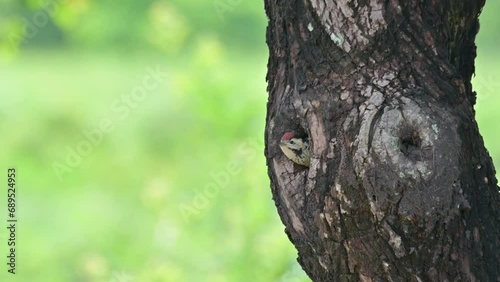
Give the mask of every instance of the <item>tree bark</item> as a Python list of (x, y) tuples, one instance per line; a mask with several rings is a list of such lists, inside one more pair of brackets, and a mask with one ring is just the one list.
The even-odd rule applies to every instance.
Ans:
[[(336, 1), (314, 0), (264, 0), (269, 22), (267, 37), (270, 53), (267, 76), (269, 96), (266, 126), (266, 156), (273, 197), (289, 238), (298, 250), (298, 261), (313, 281), (500, 281), (500, 200), (494, 168), (475, 121), (475, 96), (470, 81), (473, 73), (476, 50), (474, 40), (479, 28), (478, 17), (485, 0), (342, 0)], [(278, 142), (283, 133), (292, 130), (309, 134), (312, 145), (311, 167), (307, 168), (294, 164), (281, 153)]]

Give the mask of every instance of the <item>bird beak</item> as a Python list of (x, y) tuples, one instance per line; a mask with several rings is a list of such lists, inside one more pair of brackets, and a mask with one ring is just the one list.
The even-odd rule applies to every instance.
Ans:
[(285, 144), (285, 142), (284, 141), (280, 141), (279, 144), (281, 146)]

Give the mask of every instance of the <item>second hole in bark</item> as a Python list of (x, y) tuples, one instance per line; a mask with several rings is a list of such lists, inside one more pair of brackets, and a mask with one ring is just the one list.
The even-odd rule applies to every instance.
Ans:
[(420, 149), (422, 141), (418, 130), (415, 128), (409, 126), (407, 127), (403, 127), (403, 128), (400, 133), (400, 149), (402, 153), (406, 156), (410, 157), (415, 151)]

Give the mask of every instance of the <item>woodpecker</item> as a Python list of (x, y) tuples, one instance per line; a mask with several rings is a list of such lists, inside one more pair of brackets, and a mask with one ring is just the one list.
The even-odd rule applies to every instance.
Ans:
[(309, 167), (310, 165), (311, 152), (310, 151), (310, 139), (306, 136), (298, 136), (292, 131), (290, 132), (286, 132), (282, 137), (279, 143), (279, 145), (285, 156), (295, 163), (304, 166)]

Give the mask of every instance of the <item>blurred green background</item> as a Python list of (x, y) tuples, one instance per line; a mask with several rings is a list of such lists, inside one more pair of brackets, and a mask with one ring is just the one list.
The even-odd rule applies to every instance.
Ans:
[[(18, 192), (17, 275), (7, 274), (7, 230), (0, 231), (0, 281), (293, 281), (309, 281), (296, 262), (296, 252), (284, 232), (273, 203), (263, 153), (263, 136), (267, 93), (265, 80), (267, 57), (265, 38), (266, 20), (262, 1), (222, 0), (205, 1), (185, 0), (117, 0), (0, 0), (0, 115), (3, 181), (6, 181), (7, 166), (18, 168)], [(487, 146), (496, 163), (500, 165), (500, 154), (498, 122), (500, 118), (500, 53), (496, 50), (500, 44), (500, 18), (494, 13), (500, 10), (500, 2), (489, 0), (481, 18), (475, 87), (478, 92), (477, 119)], [(7, 212), (3, 207), (0, 216), (1, 224), (6, 224)], [(0, 194), (0, 203), (6, 203), (6, 191)]]

